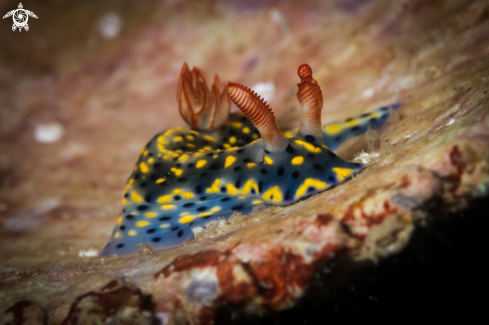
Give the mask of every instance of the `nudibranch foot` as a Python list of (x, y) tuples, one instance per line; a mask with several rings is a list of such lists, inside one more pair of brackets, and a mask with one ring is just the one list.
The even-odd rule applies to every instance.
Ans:
[[(177, 127), (157, 134), (143, 149), (134, 169), (123, 191), (122, 209), (109, 242), (100, 252), (101, 256), (130, 254), (138, 250), (137, 244), (150, 243), (156, 250), (180, 245), (187, 240), (194, 238), (193, 228), (205, 226), (222, 218), (229, 218), (235, 211), (249, 214), (255, 206), (288, 205), (342, 183), (362, 169), (364, 165), (345, 160), (334, 154), (328, 146), (335, 146), (344, 139), (336, 137), (350, 137), (369, 127), (377, 127), (384, 124), (390, 109), (383, 109), (340, 123), (321, 126), (321, 113), (323, 99), (320, 87), (312, 76), (312, 69), (304, 63), (298, 70), (300, 80), (297, 96), (303, 112), (300, 129), (287, 137), (279, 130), (272, 111), (268, 104), (249, 88), (235, 83), (228, 83), (225, 89), (221, 90), (219, 78), (215, 78), (213, 86), (209, 89), (206, 83), (204, 74), (195, 67), (191, 72), (185, 62), (179, 80), (177, 97), (181, 114), (191, 129)], [(228, 114), (231, 100), (241, 109), (242, 113)]]

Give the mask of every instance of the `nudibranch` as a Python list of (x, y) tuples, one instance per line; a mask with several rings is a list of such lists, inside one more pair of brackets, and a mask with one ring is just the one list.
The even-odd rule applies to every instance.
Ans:
[[(299, 80), (297, 97), (303, 111), (299, 129), (287, 132), (288, 138), (279, 130), (273, 113), (268, 104), (249, 88), (230, 81), (223, 90), (219, 78), (215, 76), (213, 85), (209, 88), (203, 72), (194, 67), (191, 71), (184, 62), (178, 84), (177, 99), (181, 116), (189, 124), (187, 128), (178, 127), (161, 132), (152, 138), (142, 150), (135, 167), (124, 189), (122, 202), (123, 208), (109, 242), (99, 254), (104, 256), (128, 254), (138, 251), (137, 244), (149, 243), (156, 249), (173, 247), (195, 237), (192, 228), (205, 226), (218, 218), (229, 218), (234, 212), (249, 213), (256, 206), (288, 205), (311, 195), (342, 183), (363, 168), (362, 164), (344, 160), (331, 151), (347, 139), (365, 132), (369, 128), (378, 128), (384, 124), (389, 114), (389, 108), (396, 109), (399, 103), (337, 123), (321, 126), (321, 114), (323, 99), (321, 89), (313, 76), (312, 69), (305, 63), (298, 68)], [(242, 111), (230, 115), (231, 101)]]

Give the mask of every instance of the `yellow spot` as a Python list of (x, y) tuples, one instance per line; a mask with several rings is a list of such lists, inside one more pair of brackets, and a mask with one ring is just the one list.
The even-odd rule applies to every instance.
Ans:
[(186, 216), (179, 219), (180, 224), (181, 223), (184, 224), (192, 222), (195, 218), (196, 217), (190, 216)]
[(202, 149), (205, 151), (209, 151), (212, 150), (212, 147), (208, 146), (204, 146)]
[(244, 199), (248, 198), (248, 196), (238, 196), (238, 199)]
[(289, 138), (293, 138), (291, 137), (295, 136), (295, 133), (290, 131), (284, 131), (283, 133), (285, 137)]
[(276, 187), (273, 187), (264, 192), (262, 196), (264, 200), (273, 202), (274, 203), (281, 203), (283, 200), (283, 196), (282, 192), (278, 186), (274, 186)]
[(162, 195), (164, 196), (160, 196), (156, 201), (158, 203), (166, 203), (171, 201), (172, 197), (171, 195)]
[(119, 238), (120, 236), (120, 232), (116, 232), (113, 237), (115, 238)]
[(188, 158), (190, 157), (186, 154), (185, 154), (181, 156), (180, 156), (178, 160), (179, 161), (183, 161), (187, 159)]
[(222, 209), (219, 207), (215, 207), (213, 208), (207, 212), (202, 213), (197, 216), (199, 217), (206, 217), (212, 215), (212, 214), (220, 211)]
[(191, 199), (195, 197), (195, 195), (191, 192), (185, 192), (187, 193), (183, 193), (182, 197), (185, 199)]
[(301, 140), (295, 140), (296, 143), (302, 146), (308, 150), (312, 152), (320, 153), (321, 151), (321, 149), (316, 147), (313, 145), (309, 143), (305, 142)]
[(252, 189), (254, 189), (256, 195), (257, 192), (258, 194), (258, 188), (257, 183), (252, 179), (250, 179), (244, 184), (242, 192), (243, 191), (246, 194), (250, 194)]
[(230, 147), (232, 146), (226, 143), (222, 145), (224, 146), (223, 147), (226, 149), (232, 148)]
[(214, 207), (208, 211), (211, 213), (216, 213), (220, 211), (221, 209), (221, 207)]
[(200, 160), (196, 163), (196, 167), (199, 168), (200, 168), (206, 165), (207, 161), (205, 160)]
[(256, 164), (254, 163), (247, 163), (247, 167), (251, 167), (249, 168), (256, 166)]
[(226, 168), (232, 165), (236, 160), (237, 159), (233, 156), (228, 156), (225, 161), (225, 165), (224, 167)]
[(176, 208), (176, 205), (163, 205), (160, 207), (164, 210), (168, 210)]
[(253, 139), (258, 139), (258, 136), (255, 132), (252, 136)]
[(145, 162), (141, 162), (140, 165), (140, 169), (142, 173), (146, 173), (150, 170), (149, 169), (146, 163)]
[(124, 198), (122, 198), (121, 202), (124, 207), (127, 203), (126, 199)]
[(165, 137), (166, 136), (162, 135), (158, 137), (157, 140), (159, 142), (163, 142), (165, 138)]
[(319, 191), (323, 190), (329, 187), (330, 186), (326, 183), (319, 180), (314, 179), (310, 178), (307, 178), (304, 182), (297, 190), (294, 199), (296, 200), (306, 195), (307, 193), (308, 188), (312, 187)]
[(145, 156), (149, 153), (148, 149), (147, 151), (146, 149), (143, 154)]
[(207, 136), (203, 136), (203, 138), (209, 141), (211, 141), (215, 142), (216, 141), (215, 138), (214, 138), (210, 136), (206, 135)]
[(230, 122), (232, 123), (228, 123), (233, 127), (236, 128), (240, 128), (242, 125), (242, 123), (238, 122)]
[(132, 184), (134, 181), (134, 180), (132, 177), (128, 182), (128, 184)]
[(144, 214), (146, 217), (151, 218), (156, 217), (158, 214), (154, 212), (148, 212)]
[(236, 143), (237, 140), (236, 137), (232, 136), (229, 138), (229, 142), (232, 144)]
[(173, 141), (178, 142), (183, 141), (183, 138), (181, 136), (177, 136), (173, 138)]
[(144, 227), (149, 225), (150, 223), (146, 221), (139, 221), (135, 223), (136, 227)]
[(253, 203), (251, 204), (258, 205), (263, 203), (263, 201), (259, 200), (255, 200), (251, 202)]
[(190, 148), (195, 148), (195, 145), (191, 143), (187, 143), (187, 147)]
[(129, 232), (128, 230), (128, 235), (130, 236), (134, 236), (138, 233), (134, 230), (130, 230)]
[(215, 154), (213, 157), (213, 159), (215, 159), (219, 157), (219, 155)]
[(273, 163), (273, 161), (270, 157), (266, 156), (265, 155), (264, 159), (267, 164), (272, 165)]
[(132, 201), (137, 203), (141, 203), (143, 202), (143, 198), (134, 191), (132, 191), (131, 194), (131, 199)]
[(354, 126), (359, 125), (359, 122), (356, 118), (355, 120), (350, 121), (344, 124), (345, 126), (350, 127)]
[(327, 133), (335, 134), (336, 133), (340, 132), (342, 130), (342, 126), (340, 125), (334, 124), (336, 125), (332, 125), (328, 126), (325, 128)]
[(227, 193), (231, 195), (237, 195), (239, 192), (239, 190), (233, 185), (229, 183), (227, 185)]
[(295, 165), (299, 165), (303, 163), (304, 162), (304, 158), (301, 156), (296, 156), (298, 157), (294, 157), (291, 161), (292, 164)]
[(122, 217), (118, 217), (117, 222), (117, 224), (120, 224), (122, 220)]
[(337, 179), (341, 182), (342, 181), (346, 178), (352, 174), (353, 170), (352, 170), (348, 168), (344, 168), (337, 167), (332, 169), (336, 174)]
[(164, 144), (158, 143), (158, 149), (162, 152), (166, 152), (166, 150), (164, 146), (162, 145)]
[(194, 137), (190, 135), (187, 135), (186, 137), (188, 141), (194, 141)]
[(159, 184), (165, 182), (165, 178), (161, 178), (157, 180), (156, 179), (156, 184)]
[(244, 127), (242, 130), (243, 133), (246, 134), (250, 133), (250, 129), (248, 127)]
[(153, 163), (154, 161), (154, 157), (153, 159), (152, 157), (148, 159), (148, 163)]
[(181, 194), (182, 190), (181, 192), (181, 189), (174, 189), (173, 192), (175, 194)]
[(206, 193), (211, 193), (209, 194), (215, 193), (219, 193), (220, 189), (219, 185), (220, 183), (220, 179), (216, 179), (214, 182), (210, 187), (206, 189)]
[(160, 225), (160, 228), (166, 228), (170, 227), (170, 224), (166, 223), (164, 223)]
[(182, 169), (178, 169), (174, 167), (173, 166), (170, 170), (175, 173), (176, 176), (178, 177), (183, 174), (183, 170)]

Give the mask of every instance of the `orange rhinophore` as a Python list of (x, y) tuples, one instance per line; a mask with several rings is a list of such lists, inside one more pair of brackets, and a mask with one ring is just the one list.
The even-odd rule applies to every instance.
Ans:
[(312, 70), (308, 64), (302, 64), (298, 69), (298, 74), (302, 81), (298, 85), (299, 89), (297, 95), (300, 104), (303, 110), (303, 113), (299, 130), (299, 134), (303, 136), (311, 135), (321, 141), (323, 137), (321, 121), (321, 112), (323, 104), (323, 99), (321, 89), (317, 83), (312, 77)]
[(271, 152), (284, 150), (287, 146), (289, 142), (280, 130), (275, 120), (274, 114), (266, 102), (253, 91), (249, 88), (236, 83), (230, 82), (227, 86), (227, 90), (231, 99), (243, 113), (253, 124), (259, 132), (263, 141), (263, 148)]

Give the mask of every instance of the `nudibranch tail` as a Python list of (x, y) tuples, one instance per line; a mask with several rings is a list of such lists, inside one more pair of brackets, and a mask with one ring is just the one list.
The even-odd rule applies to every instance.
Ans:
[(321, 112), (323, 105), (323, 99), (321, 89), (312, 76), (312, 70), (310, 66), (306, 64), (302, 64), (298, 69), (298, 74), (302, 81), (298, 85), (299, 89), (298, 90), (297, 97), (303, 110), (303, 113), (299, 130), (298, 135), (304, 139), (309, 136), (322, 143), (323, 141), (322, 137)]
[(345, 119), (341, 122), (330, 123), (322, 126), (322, 128), (324, 143), (331, 150), (335, 150), (348, 139), (355, 137), (364, 133), (369, 129), (377, 129), (385, 125), (391, 113), (398, 109), (401, 105), (400, 103), (396, 103), (389, 106), (384, 106), (372, 112), (362, 114), (358, 116)]
[(253, 91), (249, 88), (239, 84), (231, 82), (227, 86), (227, 90), (230, 98), (243, 113), (254, 125), (261, 135), (263, 142), (263, 148), (269, 152), (282, 151), (288, 146), (289, 142), (280, 130), (275, 120), (274, 114), (266, 102)]
[(231, 103), (226, 91), (221, 92), (220, 81), (216, 74), (213, 85), (210, 90), (207, 84), (205, 74), (199, 69), (195, 67), (190, 71), (186, 62), (184, 62), (178, 83), (177, 98), (180, 113), (182, 117), (193, 129), (201, 131), (213, 131), (221, 127), (227, 122), (230, 113)]

